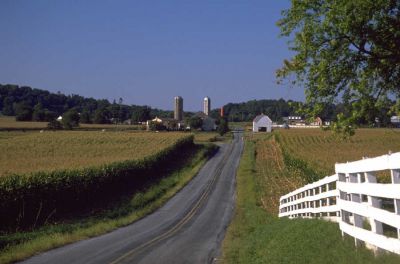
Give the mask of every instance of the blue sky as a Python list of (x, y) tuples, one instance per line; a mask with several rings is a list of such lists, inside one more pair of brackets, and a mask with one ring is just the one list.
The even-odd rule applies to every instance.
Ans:
[(174, 96), (179, 95), (184, 98), (184, 109), (190, 111), (200, 111), (204, 95), (211, 97), (213, 109), (230, 102), (241, 102), (254, 99), (280, 98), (304, 100), (304, 90), (275, 84), (275, 71), (281, 66), (283, 59), (291, 57), (285, 39), (280, 38), (276, 22), (280, 17), (280, 11), (290, 6), (290, 1), (239, 1), (235, 0), (187, 1), (42, 1), (1, 0), (0, 5), (0, 84), (10, 83), (29, 86), (67, 94), (79, 94), (88, 97), (114, 99), (123, 98), (126, 104), (148, 105), (164, 109), (172, 109)]

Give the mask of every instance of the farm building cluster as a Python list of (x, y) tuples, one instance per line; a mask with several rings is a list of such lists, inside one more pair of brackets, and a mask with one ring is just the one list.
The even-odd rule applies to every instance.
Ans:
[(292, 116), (284, 117), (283, 120), (283, 124), (280, 125), (273, 122), (267, 115), (261, 114), (260, 114), (253, 119), (253, 123), (252, 130), (254, 132), (271, 132), (274, 127), (284, 128), (297, 127), (303, 128), (310, 127), (314, 127), (329, 126), (331, 122), (327, 121), (323, 122), (323, 120), (319, 117), (318, 117), (312, 122), (308, 122), (305, 120), (300, 116)]
[[(152, 130), (152, 126), (158, 127), (162, 127), (168, 130), (188, 130), (192, 129), (189, 123), (184, 120), (183, 109), (183, 98), (180, 96), (176, 96), (174, 99), (174, 118), (155, 117), (155, 118), (146, 122), (147, 130)], [(199, 128), (203, 131), (214, 131), (217, 127), (215, 119), (209, 116), (211, 111), (211, 100), (209, 97), (205, 97), (203, 101), (203, 112), (198, 112), (191, 118), (196, 118), (202, 122)], [(221, 109), (221, 114), (223, 113)]]

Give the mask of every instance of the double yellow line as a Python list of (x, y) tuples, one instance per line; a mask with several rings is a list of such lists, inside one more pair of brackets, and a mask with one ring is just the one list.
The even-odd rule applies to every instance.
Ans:
[(116, 264), (129, 257), (131, 257), (149, 247), (154, 244), (163, 240), (170, 237), (180, 230), (187, 222), (191, 220), (196, 213), (206, 200), (210, 194), (213, 186), (223, 169), (224, 165), (232, 152), (233, 146), (232, 142), (230, 146), (226, 152), (222, 161), (219, 163), (211, 181), (207, 185), (201, 196), (190, 211), (175, 225), (168, 230), (162, 234), (141, 245), (140, 246), (129, 251), (115, 260), (109, 264)]

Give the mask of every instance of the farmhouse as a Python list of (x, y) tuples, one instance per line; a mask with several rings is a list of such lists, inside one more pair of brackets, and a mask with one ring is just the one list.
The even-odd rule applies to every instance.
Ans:
[(392, 116), (391, 119), (391, 123), (396, 127), (400, 127), (400, 116)]
[(306, 125), (306, 121), (300, 116), (286, 116), (288, 117), (283, 117), (283, 122), (291, 126), (304, 126)]
[(310, 125), (313, 126), (322, 126), (323, 124), (323, 122), (321, 118), (320, 117), (316, 117), (318, 118), (315, 118), (314, 122), (311, 122)]
[(271, 132), (272, 128), (272, 120), (267, 116), (263, 114), (256, 116), (253, 121), (253, 132)]

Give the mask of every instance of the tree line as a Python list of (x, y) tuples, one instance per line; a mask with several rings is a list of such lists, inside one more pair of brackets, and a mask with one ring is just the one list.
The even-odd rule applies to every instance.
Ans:
[[(281, 99), (277, 100), (271, 99), (267, 99), (263, 100), (253, 100), (245, 102), (239, 103), (230, 103), (224, 106), (224, 114), (230, 122), (249, 122), (253, 120), (256, 116), (260, 114), (264, 114), (270, 117), (272, 121), (280, 122), (284, 122), (283, 117), (294, 116), (299, 115), (298, 110), (302, 107), (302, 102)], [(333, 120), (337, 114), (341, 109), (340, 105), (331, 104), (329, 107), (326, 107), (320, 116), (324, 120)], [(214, 117), (219, 115), (219, 109), (214, 109), (211, 114)]]
[[(324, 106), (318, 109), (318, 113), (312, 114), (304, 110), (307, 107), (311, 107), (306, 103), (297, 101), (280, 99), (279, 100), (269, 99), (264, 100), (255, 100), (239, 103), (230, 103), (224, 106), (224, 113), (228, 121), (233, 122), (250, 122), (258, 115), (262, 113), (270, 117), (275, 122), (281, 123), (284, 122), (284, 117), (293, 116), (300, 116), (309, 121), (313, 121), (315, 116), (319, 117), (324, 121), (328, 121), (337, 123), (341, 117), (351, 115), (352, 111), (354, 111), (354, 107), (350, 107), (345, 103), (325, 103)], [(366, 112), (365, 114), (353, 120), (353, 125), (364, 127), (384, 127), (391, 126), (390, 116), (394, 114), (391, 110), (397, 103), (393, 100), (387, 100), (385, 105), (380, 106), (380, 108), (375, 111)], [(214, 118), (219, 115), (219, 109), (214, 109), (211, 114)]]
[[(0, 111), (3, 115), (10, 116), (15, 116), (17, 121), (44, 121), (48, 122), (53, 121), (59, 116), (65, 114), (70, 119), (74, 120), (79, 119), (79, 123), (94, 123), (98, 124), (117, 123), (121, 123), (130, 119), (133, 123), (144, 122), (155, 117), (166, 118), (173, 118), (173, 112), (154, 108), (149, 106), (129, 105), (123, 103), (123, 99), (115, 100), (111, 102), (105, 99), (100, 99), (88, 98), (74, 94), (70, 95), (65, 95), (59, 92), (55, 94), (45, 90), (35, 89), (27, 86), (9, 85), (0, 85)], [(284, 117), (298, 115), (301, 113), (304, 106), (303, 102), (281, 99), (277, 100), (273, 99), (267, 99), (263, 100), (255, 100), (239, 103), (229, 103), (224, 106), (224, 116), (227, 122), (250, 122), (258, 115), (262, 113), (268, 115), (273, 121), (282, 122)], [(360, 117), (355, 124), (365, 126), (377, 125), (382, 126), (388, 126), (390, 123), (390, 109), (396, 103), (392, 101), (384, 106), (381, 106), (380, 111), (371, 113), (372, 116), (368, 119)], [(319, 112), (319, 117), (325, 121), (336, 121), (342, 115), (350, 114), (351, 110), (342, 103), (328, 103)], [(220, 109), (215, 109), (211, 111), (210, 116), (218, 120), (220, 115)], [(185, 119), (190, 120), (196, 115), (192, 112), (185, 112)], [(368, 121), (372, 119), (374, 123)]]
[[(173, 112), (152, 108), (148, 106), (128, 105), (124, 104), (122, 97), (117, 101), (110, 102), (105, 99), (86, 98), (79, 95), (65, 95), (59, 92), (55, 94), (45, 90), (32, 88), (28, 86), (21, 86), (8, 84), (4, 85), (0, 85), (0, 110), (3, 115), (10, 116), (16, 116), (16, 121), (44, 121), (49, 122), (66, 113), (74, 119), (79, 112), (79, 123), (95, 123), (99, 124), (114, 123), (120, 123), (126, 120), (132, 120), (132, 122), (144, 122), (157, 116), (162, 118), (164, 117), (173, 118)], [(263, 113), (269, 116), (272, 120), (281, 121), (283, 117), (290, 115), (295, 115), (300, 102), (280, 100), (254, 100), (242, 103), (230, 103), (224, 106), (225, 117), (229, 121), (250, 121), (259, 114)], [(211, 111), (211, 117), (217, 119), (220, 115), (219, 109), (215, 109)], [(192, 112), (185, 112), (185, 118), (190, 119), (196, 114)], [(325, 115), (327, 119), (333, 114), (330, 112)]]
[(72, 117), (79, 112), (79, 123), (95, 123), (99, 124), (116, 123), (121, 123), (126, 120), (131, 120), (134, 122), (144, 122), (156, 116), (163, 117), (173, 117), (172, 111), (168, 111), (152, 108), (148, 106), (128, 105), (124, 104), (122, 97), (117, 101), (110, 102), (105, 99), (86, 98), (75, 94), (69, 95), (65, 95), (59, 92), (55, 94), (45, 90), (32, 88), (28, 86), (9, 85), (0, 85), (0, 110), (3, 115), (10, 116), (15, 116), (17, 121), (44, 121), (49, 122), (54, 120), (59, 116), (69, 112)]

